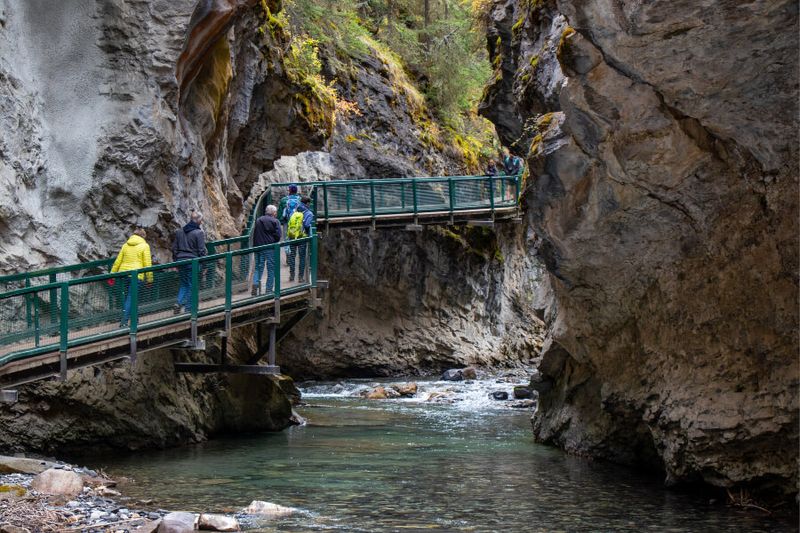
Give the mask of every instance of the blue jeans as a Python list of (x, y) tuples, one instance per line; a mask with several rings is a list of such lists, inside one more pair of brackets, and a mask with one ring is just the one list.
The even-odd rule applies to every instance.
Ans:
[(295, 277), (296, 256), (299, 255), (300, 261), (299, 260), (298, 279), (302, 279), (305, 275), (306, 257), (306, 253), (307, 243), (305, 242), (301, 244), (290, 244), (290, 248), (288, 257), (288, 261), (291, 280)]
[[(122, 319), (120, 325), (124, 327), (127, 326), (130, 315), (131, 307), (131, 291), (129, 290), (131, 279), (127, 277), (122, 279), (123, 285), (123, 289), (126, 295), (125, 300), (123, 306), (123, 314)], [(141, 291), (142, 281), (137, 279), (137, 288), (140, 295), (141, 295)]]
[(261, 279), (264, 268), (264, 264), (266, 261), (267, 277), (265, 291), (265, 293), (269, 293), (274, 292), (275, 270), (275, 249), (268, 249), (256, 253), (254, 270), (253, 286), (260, 286)]
[(177, 304), (184, 307), (189, 306), (192, 289), (192, 265), (189, 264), (178, 266), (179, 280), (179, 289), (177, 297)]

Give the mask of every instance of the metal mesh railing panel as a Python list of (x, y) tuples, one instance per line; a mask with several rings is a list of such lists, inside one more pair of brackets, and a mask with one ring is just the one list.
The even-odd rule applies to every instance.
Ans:
[(11, 352), (18, 352), (59, 343), (59, 320), (58, 289), (53, 290), (45, 289), (0, 299), (0, 357)]

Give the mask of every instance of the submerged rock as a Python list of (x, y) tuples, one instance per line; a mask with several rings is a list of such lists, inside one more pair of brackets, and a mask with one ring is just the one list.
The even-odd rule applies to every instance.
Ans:
[(31, 483), (32, 489), (43, 494), (68, 496), (72, 497), (76, 496), (82, 492), (84, 485), (81, 476), (72, 471), (60, 469), (51, 468), (35, 476)]
[(502, 401), (508, 400), (509, 396), (508, 392), (502, 391), (495, 391), (491, 393), (490, 392), (490, 397), (495, 400)]
[(536, 401), (532, 399), (522, 399), (524, 400), (515, 401), (508, 404), (509, 407), (517, 409), (521, 409), (532, 408), (536, 406)]

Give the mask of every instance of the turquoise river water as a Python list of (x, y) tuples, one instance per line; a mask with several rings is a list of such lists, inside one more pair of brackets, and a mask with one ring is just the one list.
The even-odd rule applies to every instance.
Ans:
[[(356, 394), (371, 382), (349, 382), (345, 384), (310, 384), (303, 389), (306, 406), (297, 409), (309, 423), (278, 433), (213, 440), (199, 445), (106, 460), (101, 466), (113, 476), (130, 478), (122, 487), (125, 494), (137, 500), (151, 500), (162, 509), (235, 513), (255, 499), (300, 509), (292, 516), (259, 524), (256, 531), (494, 531), (525, 532), (548, 531), (647, 531), (670, 532), (699, 531), (794, 531), (793, 524), (661, 488), (659, 481), (615, 465), (573, 457), (533, 442), (528, 409), (511, 409), (487, 398), (491, 390), (510, 390), (512, 379), (498, 384), (495, 379), (468, 383), (422, 382), (417, 399), (363, 400)], [(425, 401), (433, 391), (445, 394), (445, 401)]]

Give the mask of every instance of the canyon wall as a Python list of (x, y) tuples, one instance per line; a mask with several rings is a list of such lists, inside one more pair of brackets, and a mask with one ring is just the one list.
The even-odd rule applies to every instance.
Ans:
[[(251, 207), (268, 183), (332, 178), (454, 174), (467, 172), (465, 153), (437, 138), (437, 126), (414, 82), (392, 57), (373, 46), (346, 66), (320, 49), (325, 83), (333, 82), (344, 106), (316, 98), (313, 87), (289, 71), (290, 34), (276, 16), (280, 3), (244, 0), (108, 1), (83, 0), (14, 2), (0, 0), (0, 160), (0, 273), (85, 261), (114, 255), (134, 226), (144, 226), (157, 261), (168, 262), (171, 236), (195, 208), (205, 213), (208, 240), (239, 235)], [(486, 230), (447, 229), (405, 232), (329, 232), (321, 249), (322, 276), (332, 281), (323, 315), (310, 318), (279, 347), (279, 365), (299, 376), (358, 374), (413, 373), (472, 362), (495, 364), (527, 360), (538, 352), (540, 323), (526, 316), (539, 275), (532, 254), (513, 253), (532, 244), (521, 225), (515, 225), (502, 240)], [(89, 447), (135, 448), (174, 445), (226, 431), (284, 428), (292, 415), (285, 396), (271, 380), (254, 377), (176, 375), (170, 368), (175, 358), (213, 359), (217, 349), (209, 339), (209, 352), (195, 355), (164, 350), (143, 354), (132, 369), (126, 361), (70, 373), (68, 380), (22, 386), (20, 404), (0, 406), (0, 449), (56, 453)], [(233, 356), (244, 358), (256, 349), (253, 329), (242, 328), (233, 337)]]
[(664, 470), (668, 484), (699, 481), (722, 487), (739, 486), (778, 496), (797, 493), (798, 391), (798, 31), (797, 3), (788, 1), (757, 1), (746, 4), (712, 1), (518, 1), (494, 2), (487, 42), (497, 69), (482, 103), (482, 112), (494, 121), (504, 142), (527, 159), (530, 169), (524, 198), (530, 223), (541, 240), (539, 253), (547, 269), (546, 286), (535, 305), (548, 323), (543, 358), (533, 384), (540, 392), (539, 410), (534, 419), (535, 437), (570, 451)]

